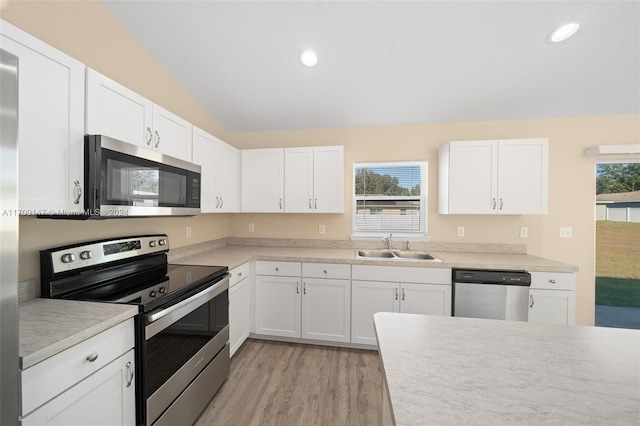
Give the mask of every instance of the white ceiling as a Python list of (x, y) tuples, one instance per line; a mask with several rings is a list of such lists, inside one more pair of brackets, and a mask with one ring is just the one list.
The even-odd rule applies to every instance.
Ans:
[[(640, 1), (355, 1), (160, 1), (124, 1), (102, 0), (106, 7), (205, 108), (229, 132), (346, 127), (640, 113)], [(580, 23), (580, 31), (572, 38), (555, 46), (544, 43), (549, 31), (570, 20)], [(304, 68), (297, 59), (305, 48), (313, 48), (320, 58), (316, 68)]]

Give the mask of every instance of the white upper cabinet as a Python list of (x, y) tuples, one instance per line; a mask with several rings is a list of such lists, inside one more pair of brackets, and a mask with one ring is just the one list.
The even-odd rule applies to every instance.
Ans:
[(450, 142), (439, 150), (439, 194), (438, 209), (440, 214), (546, 214), (548, 206), (548, 138), (530, 139), (465, 141)]
[(242, 212), (329, 213), (344, 213), (344, 155), (342, 146), (327, 146), (323, 147), (303, 147), (297, 148), (242, 150)]
[(26, 214), (75, 212), (84, 209), (82, 188), (83, 184), (84, 86), (84, 65), (8, 23), (1, 21), (1, 32), (0, 47), (18, 57), (19, 66), (18, 75), (18, 105), (19, 193), (18, 207)]
[(201, 191), (201, 213), (239, 212), (240, 189), (239, 185), (240, 177), (240, 155), (238, 150), (219, 139), (198, 128), (193, 125), (193, 163), (199, 164), (202, 168), (201, 173), (202, 184)]
[(326, 146), (322, 147), (285, 148), (285, 211), (300, 213), (344, 213), (344, 155), (342, 146)]
[(192, 126), (189, 122), (166, 110), (127, 88), (92, 69), (87, 68), (86, 103), (86, 133), (104, 135), (146, 148), (158, 150), (164, 154), (191, 162), (192, 136)]
[(251, 149), (241, 151), (241, 212), (253, 212), (264, 213), (283, 212), (284, 208), (284, 149)]

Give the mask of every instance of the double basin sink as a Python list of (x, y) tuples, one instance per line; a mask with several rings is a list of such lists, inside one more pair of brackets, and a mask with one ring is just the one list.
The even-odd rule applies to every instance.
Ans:
[(426, 252), (403, 250), (390, 250), (368, 249), (355, 249), (355, 257), (358, 258), (377, 259), (384, 260), (415, 260), (437, 262), (441, 262), (442, 260)]

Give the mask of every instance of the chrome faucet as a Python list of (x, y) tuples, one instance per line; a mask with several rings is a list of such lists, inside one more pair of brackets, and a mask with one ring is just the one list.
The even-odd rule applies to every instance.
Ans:
[(384, 241), (387, 243), (387, 247), (389, 250), (392, 249), (392, 234), (388, 234), (390, 235), (388, 237), (384, 237), (383, 240)]
[(409, 240), (406, 240), (405, 243), (406, 247), (406, 251), (410, 251), (410, 247), (409, 244), (410, 244)]

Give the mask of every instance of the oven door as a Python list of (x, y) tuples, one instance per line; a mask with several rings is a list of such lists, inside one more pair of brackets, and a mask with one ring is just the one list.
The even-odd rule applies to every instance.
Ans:
[[(143, 367), (141, 409), (147, 411), (142, 423), (150, 425), (162, 417), (173, 417), (164, 412), (173, 410), (173, 406), (180, 406), (179, 400), (187, 388), (191, 387), (201, 373), (208, 375), (207, 381), (215, 380), (221, 385), (228, 376), (229, 368), (228, 342), (229, 338), (228, 313), (228, 293), (229, 279), (228, 273), (222, 280), (170, 306), (160, 308), (143, 315), (143, 339), (141, 353)], [(218, 389), (211, 387), (210, 394), (206, 396), (206, 405)], [(218, 377), (212, 378), (210, 373), (204, 370), (213, 370)]]
[(88, 202), (93, 203), (88, 209), (95, 209), (94, 213), (105, 216), (191, 215), (199, 213), (200, 203), (200, 167), (196, 165), (150, 150), (99, 135), (87, 136), (86, 159), (86, 167), (90, 182), (86, 182), (86, 188), (90, 188), (95, 198), (89, 197)]

